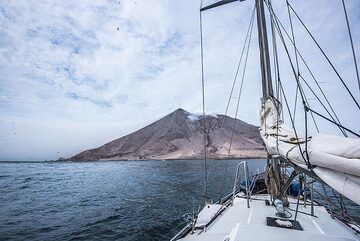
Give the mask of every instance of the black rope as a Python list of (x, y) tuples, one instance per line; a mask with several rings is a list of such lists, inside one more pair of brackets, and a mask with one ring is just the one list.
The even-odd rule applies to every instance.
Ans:
[(342, 3), (345, 15), (349, 37), (351, 45), (353, 58), (355, 67), (356, 74), (358, 83), (359, 90), (360, 92), (360, 84), (359, 71), (358, 69), (356, 57), (354, 47), (351, 31), (349, 22), (348, 17), (347, 11), (346, 9), (345, 2), (346, 1), (342, 0)]
[(317, 46), (328, 62), (338, 77), (349, 94), (359, 109), (360, 109), (360, 105), (359, 104), (344, 81), (335, 67), (319, 44), (315, 38), (304, 23), (292, 6), (288, 3), (288, 4), (292, 11), (298, 19), (305, 29)]
[(319, 116), (328, 121), (336, 125), (337, 125), (347, 131), (358, 137), (360, 137), (360, 134), (357, 133), (353, 131), (348, 128), (344, 127), (344, 126), (337, 123), (321, 114), (314, 110), (310, 108), (308, 108), (308, 110)]

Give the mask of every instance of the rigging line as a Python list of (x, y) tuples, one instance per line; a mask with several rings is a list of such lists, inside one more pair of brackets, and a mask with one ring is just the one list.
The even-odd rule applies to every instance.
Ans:
[(299, 79), (297, 78), (297, 74), (296, 72), (288, 49), (280, 28), (278, 23), (275, 21), (277, 29), (276, 27), (276, 31), (277, 30), (280, 37), (280, 39), (282, 42), (285, 50), (287, 54), (287, 56), (291, 66), (295, 79), (299, 88), (300, 94), (302, 100), (304, 105), (305, 105), (305, 102), (303, 90), (302, 90)]
[(297, 85), (299, 89), (301, 98), (302, 98), (303, 104), (305, 108), (306, 105), (305, 99), (304, 95), (305, 95), (300, 83), (298, 76), (296, 73), (294, 66), (292, 62), (291, 57), (289, 52), (282, 34), (281, 30), (277, 21), (275, 21), (278, 33), (279, 33), (280, 38), (282, 42), (292, 68), (295, 79), (296, 79)]
[[(279, 88), (280, 74), (280, 68), (279, 64), (277, 46), (276, 35), (274, 25), (274, 19), (272, 15), (270, 15), (271, 22), (272, 38), (274, 57), (274, 61), (275, 75), (274, 79), (276, 80), (276, 98), (280, 103), (281, 107), (282, 105), (282, 100), (281, 93)], [(268, 3), (272, 9), (271, 0), (268, 0)], [(284, 119), (282, 115), (282, 120)], [(283, 112), (281, 112), (282, 114), (283, 116)]]
[[(236, 109), (235, 116), (233, 123), (232, 133), (231, 136), (229, 148), (228, 153), (229, 157), (230, 155), (232, 145), (233, 137), (235, 129), (237, 117), (238, 116), (238, 112), (239, 108), (240, 100), (242, 92), (244, 80), (247, 64), (249, 50), (251, 39), (252, 31), (251, 32), (250, 30), (250, 35), (247, 48), (246, 54), (245, 61), (243, 69), (241, 83), (239, 92), (238, 97)], [(251, 26), (251, 31), (252, 29), (252, 27)]]
[[(325, 101), (330, 108), (331, 112), (333, 113), (334, 117), (332, 116), (324, 104), (323, 105), (320, 99), (321, 98), (317, 98), (322, 105), (323, 107), (332, 119), (338, 123), (341, 124), (341, 122), (338, 117), (335, 111), (329, 101), (321, 87), (315, 77), (307, 64), (304, 60), (301, 54), (299, 52), (299, 55), (306, 67), (315, 83), (320, 91), (321, 95), (324, 97)], [(339, 129), (346, 138), (347, 136), (347, 135), (345, 131), (343, 129), (339, 128)], [(308, 86), (309, 88), (314, 94), (317, 97), (317, 96), (310, 86)], [(302, 77), (301, 74), (300, 77)]]
[(344, 81), (335, 67), (319, 44), (315, 38), (304, 23), (292, 6), (289, 3), (289, 7), (290, 7), (292, 11), (298, 19), (305, 29), (322, 53), (334, 71), (338, 77), (349, 94), (359, 109), (360, 109), (360, 105), (359, 104)]
[[(243, 85), (244, 79), (247, 63), (249, 51), (251, 40), (253, 27), (255, 12), (255, 5), (254, 8), (251, 18), (247, 35), (245, 39), (245, 42), (244, 47), (247, 44), (245, 59), (242, 75), (242, 76), (239, 93), (238, 96), (236, 109), (231, 136), (229, 146), (228, 153), (228, 157), (225, 164), (224, 173), (221, 186), (220, 198), (222, 197), (223, 193), (224, 184), (226, 175), (227, 175), (228, 159), (229, 159), (232, 145), (233, 138), (238, 111)], [(239, 67), (238, 67), (235, 78), (237, 78)], [(247, 41), (248, 38), (248, 43)]]
[[(299, 55), (306, 67), (315, 83), (320, 91), (321, 94), (324, 98), (326, 102), (334, 116), (333, 118), (332, 116), (328, 110), (327, 110), (326, 106), (322, 104), (323, 107), (328, 113), (334, 121), (336, 120), (340, 125), (341, 123), (341, 122), (338, 117), (335, 111), (329, 101), (321, 87), (316, 79), (314, 75), (305, 61), (300, 53), (299, 54)], [(346, 132), (342, 129), (340, 127), (340, 130), (345, 137), (347, 137), (347, 136)], [(312, 90), (313, 91), (311, 87), (309, 85), (310, 90)], [(318, 100), (320, 101), (319, 97)], [(301, 75), (300, 77), (302, 77)]]
[(275, 51), (276, 47), (274, 41), (273, 24), (271, 23), (272, 38), (273, 52), (274, 53), (273, 56), (274, 73), (274, 78), (273, 78), (275, 81), (275, 92), (276, 90), (275, 95), (278, 100), (279, 95), (278, 97), (278, 85), (277, 78), (278, 74), (277, 73), (276, 60), (277, 62), (276, 57), (276, 53), (275, 55), (276, 49)]
[[(324, 194), (321, 193), (320, 190), (315, 189), (317, 188), (312, 187), (311, 190), (321, 197), (321, 198), (329, 204), (330, 202), (333, 206), (337, 206), (336, 205), (333, 201), (334, 200), (330, 200), (328, 196)], [(345, 214), (350, 220), (352, 222), (358, 227), (358, 226), (357, 222), (353, 219), (354, 218), (347, 213), (343, 213), (340, 209), (340, 214)], [(325, 185), (329, 187), (330, 189), (334, 189), (333, 188), (329, 186), (329, 185), (325, 183), (320, 179), (321, 180), (317, 180), (319, 184)], [(344, 217), (342, 217), (336, 216), (341, 220), (346, 222), (344, 223), (350, 223), (342, 218)], [(325, 186), (322, 186), (323, 190), (324, 190)], [(355, 230), (358, 234), (359, 232)], [(335, 215), (337, 215), (336, 212)]]
[[(296, 130), (295, 125), (293, 118), (291, 114), (291, 111), (285, 94), (282, 83), (281, 81), (279, 82), (281, 91), (284, 98), (285, 103), (287, 108), (290, 119), (294, 132), (296, 139), (299, 140), (298, 135)], [(300, 143), (297, 143), (298, 147), (299, 147), (300, 153), (303, 159), (308, 166), (311, 166), (307, 159), (304, 158), (304, 157)]]
[[(272, 8), (271, 10), (272, 14), (274, 14), (276, 20), (277, 26), (277, 28), (278, 32), (283, 44), (288, 56), (289, 60), (290, 63), (293, 70), (295, 76), (295, 71), (290, 57), (287, 49), (286, 44), (283, 37), (282, 32), (279, 26), (283, 26), (282, 25), (280, 21), (277, 17)], [(309, 109), (310, 107), (305, 95), (305, 93), (302, 97), (305, 110)], [(299, 82), (300, 92), (300, 93), (304, 93), (304, 92)], [(317, 126), (315, 120), (314, 116), (312, 115), (311, 115), (313, 119), (315, 126)], [(285, 33), (288, 35), (286, 31), (285, 29)], [(290, 40), (291, 42), (291, 38), (288, 36)], [(301, 56), (300, 53), (299, 56)], [(305, 105), (307, 104), (308, 106)], [(336, 123), (335, 120), (334, 122)]]
[[(281, 91), (280, 92), (280, 87), (279, 85), (280, 102), (283, 107), (283, 95)], [(282, 116), (282, 120), (284, 121), (285, 120), (284, 118), (284, 114), (283, 110), (281, 114)], [(279, 82), (280, 84), (280, 80), (279, 78)]]
[(330, 214), (333, 219), (334, 217), (333, 211), (331, 205), (332, 204), (333, 204), (328, 196), (328, 194), (326, 190), (325, 185), (323, 181), (321, 181), (322, 189), (323, 187), (324, 194), (327, 200), (329, 209), (330, 210)]
[[(340, 200), (340, 206), (341, 206), (343, 211), (346, 213), (348, 213), (348, 212), (345, 205), (342, 194), (341, 193), (339, 194)], [(333, 192), (335, 196), (335, 191), (333, 188)]]
[[(296, 74), (295, 69), (292, 62), (291, 57), (286, 45), (285, 41), (281, 32), (280, 28), (278, 26), (278, 32), (281, 40), (283, 44), (285, 49), (290, 63), (292, 68), (295, 79), (297, 83), (297, 89), (295, 99), (294, 115), (293, 116), (295, 122), (296, 107), (298, 92), (299, 91), (305, 111), (306, 111), (306, 104), (308, 104), (306, 98), (305, 94), (301, 86), (299, 79), (299, 69), (296, 70), (298, 70)], [(293, 36), (293, 42), (295, 53), (296, 51), (296, 49), (295, 40)], [(306, 120), (305, 124), (307, 125), (307, 122)], [(305, 125), (305, 127), (307, 131), (307, 126), (306, 127)], [(272, 12), (274, 11), (271, 8)], [(305, 116), (306, 118), (306, 114), (305, 112)], [(307, 140), (307, 135), (306, 138)]]
[(341, 202), (344, 209), (345, 213), (349, 215), (348, 212), (347, 208), (346, 207), (346, 203), (344, 203), (343, 195), (340, 193), (340, 202)]
[[(274, 25), (274, 17), (270, 14), (271, 23), (272, 37), (273, 49), (275, 74), (276, 74), (274, 79), (276, 80), (276, 98), (280, 103), (281, 108), (277, 109), (282, 111), (281, 112), (282, 121), (284, 121), (284, 113), (282, 110), (282, 95), (280, 91), (280, 70), (278, 56), (277, 50), (276, 37)], [(278, 113), (277, 116), (277, 128), (276, 143), (277, 151), (279, 152), (278, 146), (280, 145), (278, 144), (279, 138), (279, 123), (280, 113)], [(270, 8), (272, 8), (271, 0), (268, 0), (268, 5), (269, 3)]]
[(295, 98), (294, 104), (294, 108), (293, 112), (294, 120), (296, 119), (296, 115), (297, 103), (299, 88), (297, 85), (296, 89)]
[[(318, 124), (316, 123), (314, 115), (312, 112), (310, 112), (311, 118), (313, 122), (317, 133), (320, 133)], [(306, 99), (306, 102), (307, 106), (311, 107), (310, 106), (309, 101)], [(302, 76), (301, 77), (302, 79)]]
[(349, 132), (358, 137), (360, 137), (360, 134), (357, 134), (357, 133), (353, 131), (348, 128), (344, 127), (344, 126), (337, 123), (321, 114), (314, 110), (310, 108), (308, 108), (308, 110), (319, 116), (328, 121), (334, 124), (339, 126), (345, 130)]
[(201, 10), (199, 15), (200, 25), (200, 44), (201, 64), (201, 74), (202, 94), (202, 102), (203, 128), (203, 132), (204, 152), (204, 186), (203, 197), (206, 198), (207, 196), (208, 174), (207, 157), (207, 151), (206, 126), (205, 104), (205, 91), (204, 70), (204, 63), (203, 42), (203, 38), (202, 17), (202, 13)]
[(304, 104), (305, 109), (304, 109), (305, 125), (305, 153), (306, 157), (310, 164), (309, 158), (308, 149), (308, 140), (307, 142), (308, 138), (308, 105), (306, 105)]
[[(305, 107), (305, 102), (303, 90), (302, 90), (299, 79), (298, 80), (297, 75), (291, 59), (289, 52), (284, 39), (281, 31), (279, 27), (279, 25), (276, 20), (275, 23), (277, 24), (274, 26), (278, 27), (276, 29), (278, 32), (281, 40), (285, 49), (290, 63), (298, 86), (300, 91), (300, 95), (302, 99), (304, 107)], [(274, 11), (272, 9), (271, 7), (271, 12), (269, 11), (270, 13)], [(270, 10), (268, 5), (266, 4), (269, 10)]]
[[(274, 21), (273, 16), (270, 15), (270, 20), (271, 18), (270, 24), (271, 22), (272, 41), (273, 47), (274, 63), (275, 75), (274, 80), (276, 80), (276, 98), (279, 102), (279, 78), (280, 80), (278, 57), (276, 41), (276, 37), (274, 25)], [(280, 113), (277, 113), (277, 128), (276, 143), (277, 151), (279, 152), (278, 146), (279, 146), (278, 142), (279, 138), (279, 123)], [(272, 7), (271, 2), (271, 0), (268, 0), (268, 4)], [(280, 98), (280, 105), (282, 108), (282, 103)], [(278, 108), (278, 111), (282, 109), (280, 108)]]
[[(292, 125), (296, 139), (299, 140), (298, 135), (296, 130), (295, 125), (293, 118), (291, 114), (290, 108), (285, 94), (282, 83), (280, 80), (280, 85), (284, 98), (289, 114)], [(275, 25), (276, 29), (278, 32), (288, 56), (290, 64), (291, 64), (294, 74), (296, 75), (295, 69), (294, 68), (290, 57), (283, 37), (280, 30), (279, 25), (275, 20)], [(308, 159), (304, 157), (304, 154), (301, 147), (300, 143), (297, 143), (301, 155), (304, 161), (310, 169), (311, 170), (312, 170), (311, 165)], [(271, 7), (271, 12), (269, 6), (266, 4), (269, 10), (270, 14), (273, 14), (273, 11)], [(302, 96), (302, 92), (300, 88), (300, 93)], [(303, 101), (304, 101), (303, 95), (302, 97)], [(300, 82), (296, 83), (299, 84), (299, 83)], [(306, 141), (307, 143), (307, 138)]]
[[(303, 89), (301, 85), (300, 85), (301, 89), (304, 93), (305, 105), (304, 104), (305, 116), (305, 126), (306, 132), (307, 134), (307, 107), (311, 108), (306, 95), (304, 90)], [(310, 112), (311, 117), (317, 132), (319, 133), (319, 129), (314, 117), (313, 113)], [(299, 72), (299, 77), (303, 78), (300, 74)], [(307, 147), (307, 142), (305, 144)], [(306, 139), (307, 139), (307, 135), (306, 134)], [(294, 115), (294, 119), (295, 121), (295, 117)], [(300, 81), (298, 82), (300, 83)]]
[(297, 53), (296, 48), (296, 44), (294, 32), (292, 19), (289, 7), (289, 3), (288, 0), (286, 1), (287, 5), (288, 13), (290, 23), (292, 38), (294, 47), (294, 51), (295, 55), (296, 63), (298, 75), (300, 75), (299, 65)]
[[(254, 7), (249, 25), (247, 31), (245, 40), (242, 49), (237, 67), (237, 69), (234, 78), (228, 101), (227, 104), (224, 115), (222, 119), (221, 125), (220, 129), (222, 129), (224, 125), (225, 120), (225, 116), (227, 115), (231, 100), (233, 92), (237, 79), (240, 68), (242, 62), (243, 56), (243, 54), (245, 50), (246, 45), (246, 41), (249, 35), (250, 27), (252, 23), (254, 17), (255, 11), (255, 5)], [(219, 137), (218, 138), (219, 140)]]
[[(299, 80), (299, 71), (296, 75), (295, 69), (290, 56), (287, 46), (280, 28), (276, 20), (276, 26), (281, 40), (288, 57), (288, 59), (292, 68), (294, 76), (295, 77), (302, 101), (304, 109), (305, 115), (305, 152), (306, 160), (304, 157), (301, 148), (299, 144), (299, 149), (304, 160), (310, 169), (312, 169), (312, 167), (309, 160), (308, 151), (308, 145), (307, 141), (308, 137), (308, 123), (307, 112), (309, 108), (309, 104), (308, 102), (304, 91)], [(313, 116), (312, 114), (313, 121), (316, 127), (317, 127), (317, 125)], [(293, 120), (294, 122), (295, 120), (295, 115)], [(271, 10), (273, 14), (273, 9), (271, 9)], [(296, 45), (294, 45), (295, 47), (296, 49)], [(294, 130), (295, 132), (295, 127)]]
[[(324, 104), (322, 104), (323, 107), (331, 117), (335, 122), (335, 119), (338, 123), (342, 124), (341, 123), (335, 111), (329, 101), (321, 87), (315, 77), (311, 70), (305, 61), (300, 53), (298, 52), (300, 57), (302, 60), (305, 66), (310, 74), (316, 85), (320, 91), (321, 95), (324, 97), (325, 101), (329, 107), (334, 116), (334, 117), (332, 116)], [(347, 137), (346, 132), (340, 128), (340, 130), (345, 137)], [(315, 93), (309, 85), (310, 90), (316, 95)], [(321, 102), (320, 98), (318, 98), (319, 102)], [(301, 74), (300, 77), (302, 77)]]
[[(304, 82), (307, 87), (308, 87), (315, 97), (323, 107), (328, 114), (335, 123), (336, 121), (329, 111), (326, 108), (322, 102), (316, 94), (312, 89), (307, 82), (303, 77), (304, 76), (300, 75), (301, 80)], [(338, 128), (342, 131), (344, 130), (342, 128)]]
[(340, 200), (336, 193), (335, 192), (335, 191), (332, 187), (331, 190), (333, 194), (332, 196), (335, 197), (336, 201), (339, 203), (340, 207), (341, 210), (339, 211), (342, 212), (344, 214), (345, 214), (344, 207), (343, 209), (343, 204)]
[[(287, 5), (288, 14), (290, 25), (292, 37), (292, 39), (294, 50), (296, 63), (297, 71), (297, 77), (298, 79), (300, 74), (299, 63), (296, 48), (296, 42), (294, 32), (292, 19), (290, 11), (289, 6), (288, 0), (286, 1)], [(297, 104), (297, 100), (299, 89), (299, 87), (297, 87), (295, 96), (294, 111), (294, 115), (293, 113), (294, 119), (296, 119), (296, 112)]]
[[(313, 73), (300, 52), (295, 46), (297, 52), (300, 58), (304, 64), (306, 68), (310, 74), (315, 83), (320, 91), (326, 102), (330, 108), (330, 109), (334, 115), (334, 118), (331, 119), (336, 119), (336, 120), (340, 125), (341, 123), (336, 113), (325, 94), (315, 77)], [(272, 10), (273, 13), (275, 18), (280, 25), (289, 40), (294, 44), (292, 41), (290, 36), (281, 22), (277, 16)], [(340, 128), (341, 131), (345, 137), (347, 137), (346, 132)], [(323, 106), (326, 111), (328, 112), (328, 111), (325, 106)], [(310, 89), (312, 90), (311, 87)]]
[(354, 47), (351, 31), (349, 22), (348, 17), (347, 11), (346, 9), (345, 2), (346, 1), (342, 0), (342, 3), (345, 15), (347, 26), (348, 31), (349, 35), (350, 42), (351, 44), (352, 52), (355, 68), (358, 84), (359, 90), (360, 92), (360, 84), (359, 71), (358, 69), (356, 57)]
[[(272, 37), (273, 57), (274, 67), (274, 75), (276, 94), (275, 92), (277, 100), (279, 98), (278, 93), (278, 84), (277, 79), (279, 75), (278, 71), (279, 69), (278, 60), (277, 49), (276, 42), (276, 38), (273, 21), (273, 18), (270, 16), (271, 29)], [(268, 0), (269, 4), (270, 6), (271, 4), (271, 0)]]
[[(225, 112), (223, 117), (222, 118), (220, 128), (220, 130), (222, 130), (225, 123), (225, 121), (228, 111), (233, 93), (233, 92), (237, 79), (241, 64), (242, 63), (243, 55), (246, 46), (246, 42), (249, 35), (250, 27), (252, 24), (254, 18), (255, 12), (255, 6), (254, 6), (251, 17), (249, 25), (247, 31), (244, 43), (240, 56), (233, 82), (229, 97)], [(224, 182), (226, 171), (225, 171), (224, 175), (223, 180), (222, 178), (221, 190), (219, 200), (222, 198)], [(227, 169), (228, 161), (227, 159), (225, 165), (225, 170), (226, 170)], [(218, 136), (217, 139), (216, 143), (218, 143), (220, 136)]]
[[(319, 133), (319, 129), (314, 117), (313, 113), (310, 112), (311, 117), (317, 132), (318, 133)], [(305, 94), (305, 96), (306, 106), (309, 107), (310, 107), (310, 105), (306, 96)], [(305, 110), (306, 112), (306, 109)]]

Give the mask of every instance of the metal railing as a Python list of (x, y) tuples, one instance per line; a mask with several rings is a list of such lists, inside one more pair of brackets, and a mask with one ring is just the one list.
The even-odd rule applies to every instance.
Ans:
[(247, 207), (250, 208), (249, 198), (248, 181), (248, 169), (247, 162), (245, 161), (241, 161), (237, 166), (235, 178), (234, 183), (232, 196), (232, 200), (231, 204), (233, 205), (234, 200), (235, 198), (237, 187), (237, 183), (240, 177), (239, 173), (239, 169), (241, 165), (243, 165), (245, 178), (245, 191), (247, 199)]

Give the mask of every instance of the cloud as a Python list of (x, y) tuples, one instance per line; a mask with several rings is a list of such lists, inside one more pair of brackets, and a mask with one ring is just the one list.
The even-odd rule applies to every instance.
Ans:
[[(35, 147), (25, 149), (20, 156), (16, 150), (22, 140), (35, 140), (39, 143), (46, 143), (50, 137), (56, 140), (48, 150), (61, 146), (67, 155), (74, 154), (86, 147), (96, 146), (134, 130), (180, 107), (192, 112), (201, 112), (201, 98), (198, 1), (186, 0), (142, 0), (108, 1), (5, 1), (0, 2), (0, 117), (11, 124), (11, 118), (33, 130), (31, 136), (19, 127), (15, 142), (7, 148), (7, 154), (0, 154), (0, 158), (58, 158), (57, 152), (48, 151), (43, 156), (39, 150), (34, 156)], [(240, 3), (234, 3), (204, 13), (204, 43), (206, 91), (206, 110), (223, 114), (253, 6), (253, 0)], [(299, 2), (290, 0), (342, 74), (346, 82), (359, 98), (345, 22), (340, 2), (316, 1), (307, 0)], [(294, 20), (298, 47), (319, 79), (323, 82), (322, 86), (346, 125), (357, 128), (356, 123), (360, 116), (324, 59), (300, 25)], [(258, 111), (261, 96), (260, 75), (257, 45), (256, 28), (254, 29), (239, 118), (258, 125)], [(348, 0), (348, 8), (356, 51), (360, 48), (360, 33), (359, 29), (360, 3), (355, 0)], [(289, 93), (289, 102), (294, 103), (295, 84), (283, 50), (279, 50), (285, 88)], [(289, 28), (285, 1), (274, 1), (274, 8), (288, 30)], [(91, 126), (88, 131), (96, 134), (93, 141), (82, 135), (84, 130), (78, 126)], [(83, 136), (69, 146), (65, 142), (75, 136)], [(51, 137), (39, 134), (41, 127), (52, 133)], [(235, 103), (233, 99), (229, 114), (234, 115)], [(108, 133), (111, 127), (120, 131), (116, 135)], [(309, 100), (317, 108), (322, 108), (313, 100)], [(305, 78), (310, 78), (301, 64)], [(3, 136), (2, 141), (6, 142), (12, 138)], [(6, 132), (8, 126), (4, 124), (0, 127)], [(106, 127), (97, 123), (107, 123)], [(36, 120), (42, 123), (40, 128)], [(325, 130), (331, 127), (325, 124)], [(237, 84), (235, 96), (239, 88)], [(301, 114), (296, 118), (301, 119)]]

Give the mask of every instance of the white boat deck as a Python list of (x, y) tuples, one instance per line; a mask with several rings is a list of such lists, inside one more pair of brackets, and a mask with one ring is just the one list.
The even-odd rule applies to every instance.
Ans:
[[(249, 208), (246, 207), (247, 198), (239, 197), (234, 198), (234, 205), (225, 210), (206, 230), (202, 229), (195, 230), (195, 232), (180, 240), (185, 241), (210, 241), (217, 240), (232, 241), (249, 240), (253, 241), (264, 240), (288, 241), (307, 240), (305, 241), (318, 240), (320, 241), (325, 240), (333, 241), (344, 240), (360, 240), (360, 237), (352, 230), (340, 221), (331, 217), (324, 207), (320, 206), (314, 206), (314, 213), (315, 217), (298, 212), (297, 219), (304, 231), (275, 227), (266, 226), (266, 217), (275, 217), (276, 209), (274, 206), (266, 206), (265, 199), (269, 199), (269, 195), (254, 195)], [(299, 211), (308, 213), (312, 213), (309, 203), (305, 208), (301, 200), (299, 207)], [(296, 210), (296, 199), (290, 198), (290, 208)], [(294, 218), (295, 212), (287, 209), (293, 216), (290, 220)]]

